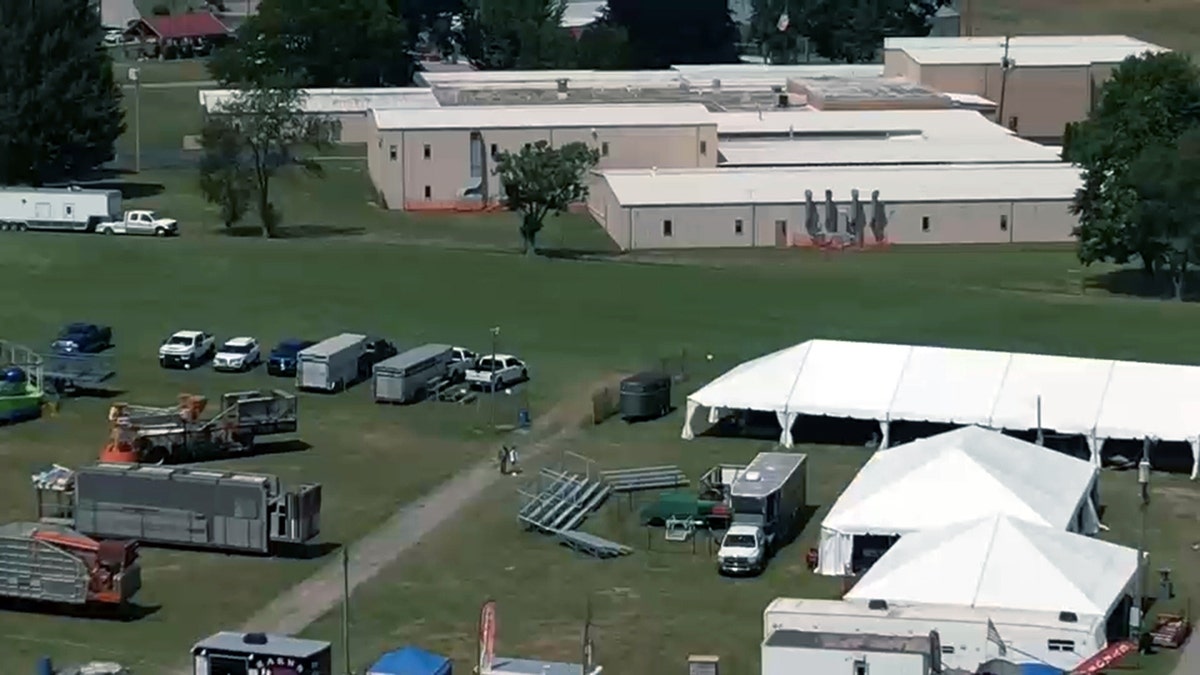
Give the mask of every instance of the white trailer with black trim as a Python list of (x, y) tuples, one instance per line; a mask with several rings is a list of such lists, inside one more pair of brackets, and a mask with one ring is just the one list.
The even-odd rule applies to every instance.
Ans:
[(122, 219), (121, 193), (116, 190), (91, 190), (74, 187), (66, 188), (31, 188), (12, 187), (0, 189), (0, 230), (36, 230), (93, 232), (98, 224)]

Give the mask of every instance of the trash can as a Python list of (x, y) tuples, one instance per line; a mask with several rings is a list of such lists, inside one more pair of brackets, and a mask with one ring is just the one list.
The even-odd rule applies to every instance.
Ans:
[(620, 410), (622, 418), (629, 421), (656, 419), (667, 414), (671, 408), (671, 378), (667, 374), (652, 372), (642, 372), (624, 379), (620, 385)]

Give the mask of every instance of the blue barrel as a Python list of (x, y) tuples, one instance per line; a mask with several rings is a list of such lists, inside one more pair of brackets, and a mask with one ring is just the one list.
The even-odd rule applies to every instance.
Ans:
[(0, 395), (13, 395), (25, 393), (25, 385), (28, 379), (26, 372), (21, 367), (9, 366), (0, 371)]
[(46, 656), (38, 658), (36, 674), (39, 675), (54, 675), (54, 671), (51, 658)]
[(525, 408), (521, 408), (518, 412), (518, 426), (521, 428), (529, 428), (531, 424), (531, 419), (529, 410)]

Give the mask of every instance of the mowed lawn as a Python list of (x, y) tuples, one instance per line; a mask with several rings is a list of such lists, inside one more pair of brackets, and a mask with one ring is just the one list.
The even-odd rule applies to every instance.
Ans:
[(1086, 34), (1114, 34), (1129, 35), (1163, 46), (1200, 56), (1200, 13), (1194, 0), (973, 0), (970, 4), (975, 6), (977, 35)]

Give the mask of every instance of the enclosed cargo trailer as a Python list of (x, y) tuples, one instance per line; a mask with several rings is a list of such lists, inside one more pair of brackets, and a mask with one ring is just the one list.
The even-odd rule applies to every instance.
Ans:
[(135, 542), (121, 541), (98, 542), (66, 527), (53, 524), (18, 522), (0, 526), (0, 596), (28, 600), (76, 605), (120, 605), (131, 599), (140, 588), (141, 581)]
[(74, 188), (0, 188), (0, 230), (50, 230), (92, 232), (98, 223), (122, 218), (121, 193), (115, 190), (89, 190)]
[(404, 352), (379, 363), (374, 366), (373, 381), (373, 393), (376, 402), (406, 403), (418, 400), (429, 392), (434, 382), (447, 377), (454, 350), (450, 345), (436, 344), (428, 344)]
[(303, 390), (317, 390), (331, 392), (343, 390), (356, 381), (359, 376), (359, 362), (364, 353), (367, 336), (359, 334), (344, 333), (320, 342), (299, 352), (297, 357), (296, 378), (296, 388)]
[(305, 544), (315, 538), (320, 530), (321, 485), (308, 483), (285, 493), (276, 476), (195, 469), (123, 464), (99, 464), (72, 472), (57, 466), (55, 471), (34, 476), (40, 520), (69, 525), (83, 534), (100, 538), (131, 538), (147, 544), (163, 544), (267, 554), (284, 544)]

